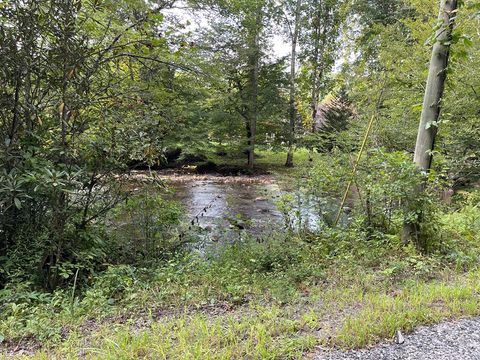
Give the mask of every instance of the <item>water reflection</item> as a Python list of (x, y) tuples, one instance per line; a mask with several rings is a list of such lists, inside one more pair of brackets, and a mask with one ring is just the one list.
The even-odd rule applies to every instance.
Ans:
[(223, 183), (206, 180), (191, 180), (193, 181), (174, 183), (175, 193), (175, 198), (183, 203), (187, 211), (190, 222), (206, 230), (247, 229), (257, 232), (269, 225), (275, 225), (282, 224), (282, 215), (275, 205), (275, 199), (281, 196), (280, 190), (276, 184), (267, 184), (236, 182)]

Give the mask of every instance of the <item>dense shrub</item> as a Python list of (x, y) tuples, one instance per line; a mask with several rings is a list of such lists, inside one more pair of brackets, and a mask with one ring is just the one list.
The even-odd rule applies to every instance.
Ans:
[(184, 213), (183, 209), (177, 202), (165, 200), (164, 196), (146, 191), (131, 197), (114, 209), (109, 217), (109, 224), (111, 240), (111, 261), (117, 263), (124, 263), (133, 264), (141, 262), (153, 262), (167, 259), (185, 246), (189, 238), (185, 228), (182, 224)]
[[(430, 242), (434, 241), (435, 236), (431, 236), (436, 230), (435, 214), (441, 207), (438, 193), (442, 186), (441, 178), (433, 172), (427, 178), (417, 171), (408, 154), (401, 152), (388, 153), (379, 148), (367, 152), (362, 158), (355, 174), (352, 173), (353, 163), (353, 155), (334, 151), (333, 155), (323, 155), (320, 160), (309, 174), (308, 191), (311, 195), (318, 199), (319, 213), (326, 224), (332, 224), (338, 211), (338, 206), (332, 211), (328, 204), (338, 204), (343, 195), (349, 181), (351, 181), (351, 186), (341, 213), (340, 224), (347, 226), (358, 226), (366, 233), (368, 238), (384, 238), (385, 234), (399, 235), (404, 223), (420, 215), (426, 220), (422, 225), (425, 231), (425, 236)], [(426, 182), (426, 191), (421, 193), (415, 191)], [(433, 243), (426, 247), (432, 248)]]

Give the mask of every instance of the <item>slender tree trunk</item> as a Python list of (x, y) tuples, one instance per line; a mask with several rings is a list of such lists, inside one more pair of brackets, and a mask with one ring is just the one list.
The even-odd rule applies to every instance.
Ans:
[(296, 78), (296, 58), (297, 42), (299, 34), (300, 26), (300, 15), (302, 3), (302, 0), (297, 0), (295, 11), (295, 15), (294, 28), (291, 34), (291, 52), (290, 85), (289, 112), (289, 131), (288, 152), (285, 167), (294, 167), (293, 158), (295, 142), (295, 133), (296, 111), (295, 100), (296, 90), (296, 86), (295, 82)]
[[(19, 114), (20, 100), (20, 94), (22, 85), (22, 81), (19, 70), (17, 68), (14, 85), (15, 87), (13, 99), (12, 116), (12, 120), (8, 134), (9, 141), (6, 145), (6, 153), (9, 153), (12, 148), (14, 148), (16, 140), (18, 136), (17, 132), (20, 124)], [(15, 236), (18, 209), (14, 206), (12, 198), (12, 206), (6, 208), (1, 219), (2, 225), (5, 231), (0, 242), (0, 256), (6, 255), (9, 245), (12, 243)], [(6, 157), (7, 161), (5, 163), (4, 168), (6, 172), (10, 172), (15, 166), (15, 156), (10, 157)]]
[(318, 105), (320, 93), (320, 87), (323, 74), (324, 53), (327, 41), (325, 32), (328, 26), (329, 17), (326, 18), (322, 24), (321, 20), (322, 16), (321, 3), (316, 0), (315, 6), (317, 9), (316, 18), (314, 22), (314, 39), (313, 60), (312, 83), (311, 103), (312, 111), (312, 132), (316, 132), (316, 121)]
[[(440, 5), (439, 22), (441, 25), (436, 34), (436, 41), (433, 47), (427, 83), (425, 91), (422, 111), (417, 138), (414, 157), (414, 161), (418, 169), (423, 172), (427, 172), (430, 170), (433, 156), (432, 154), (438, 129), (438, 123), (447, 72), (451, 37), (457, 10), (457, 0), (442, 0)], [(413, 240), (420, 249), (426, 250), (426, 244), (421, 240), (420, 223), (422, 219), (421, 213), (414, 221), (406, 222), (403, 229), (402, 238), (406, 242)], [(421, 194), (425, 189), (425, 184), (416, 189)]]
[(312, 92), (311, 96), (312, 118), (312, 132), (315, 132), (316, 128), (316, 124), (315, 123), (317, 114), (318, 102), (318, 87), (317, 85), (319, 76), (318, 75), (319, 61), (318, 63), (319, 51), (319, 46), (320, 42), (319, 35), (319, 19), (315, 28), (314, 51), (313, 58), (314, 60), (312, 78)]
[(254, 165), (254, 158), (256, 138), (256, 129), (258, 113), (258, 84), (260, 60), (260, 54), (259, 43), (262, 19), (262, 9), (260, 4), (257, 9), (252, 39), (250, 59), (249, 58), (250, 66), (250, 88), (251, 92), (250, 105), (250, 135), (248, 141), (248, 167), (253, 169)]
[(253, 156), (251, 157), (250, 155), (252, 151), (252, 143), (251, 145), (252, 138), (251, 125), (251, 121), (250, 117), (245, 121), (245, 125), (247, 140), (247, 155), (248, 165), (250, 165), (250, 162), (251, 158), (253, 162)]

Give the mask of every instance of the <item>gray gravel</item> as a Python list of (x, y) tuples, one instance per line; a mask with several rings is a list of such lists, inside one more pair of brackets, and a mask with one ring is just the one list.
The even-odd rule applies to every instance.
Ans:
[(456, 321), (446, 322), (430, 327), (420, 327), (413, 333), (409, 335), (405, 335), (405, 342), (402, 344), (396, 344), (392, 342), (381, 344), (370, 349), (349, 351), (345, 352), (337, 351), (322, 351), (316, 355), (315, 360), (430, 360), (469, 360), (476, 359), (480, 360), (480, 318), (473, 318)]

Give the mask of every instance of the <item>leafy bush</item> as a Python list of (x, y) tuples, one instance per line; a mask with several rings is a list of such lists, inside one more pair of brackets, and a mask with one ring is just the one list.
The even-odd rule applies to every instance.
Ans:
[(184, 228), (182, 228), (183, 209), (176, 201), (165, 200), (163, 196), (145, 191), (130, 198), (124, 203), (115, 208), (110, 218), (110, 233), (112, 237), (112, 253), (116, 255), (111, 260), (120, 263), (136, 263), (140, 261), (152, 261), (166, 259), (179, 250), (187, 243), (189, 238)]
[(480, 191), (474, 191), (472, 192), (463, 192), (458, 195), (457, 201), (459, 208), (457, 211), (443, 213), (439, 215), (439, 221), (441, 225), (443, 242), (442, 243), (441, 252), (447, 259), (455, 264), (459, 269), (465, 269), (474, 266), (478, 266), (480, 250)]
[(51, 162), (27, 152), (21, 166), (8, 172), (4, 169), (0, 176), (0, 212), (2, 216), (0, 223), (0, 231), (3, 241), (0, 245), (0, 265), (0, 283), (9, 281), (30, 280), (47, 288), (53, 289), (70, 281), (77, 269), (92, 269), (105, 260), (105, 235), (102, 231), (101, 217), (118, 199), (119, 194), (107, 183), (95, 183), (84, 169), (74, 166), (68, 167), (55, 165)]
[(41, 291), (32, 290), (32, 284), (27, 282), (22, 283), (10, 284), (0, 291), (0, 336), (7, 339), (13, 337), (28, 337), (34, 335), (40, 339), (53, 338), (60, 338), (61, 322), (52, 322), (52, 316), (62, 310), (68, 307), (68, 298), (64, 291), (58, 291), (52, 294)]
[[(399, 234), (404, 222), (416, 217), (420, 213), (434, 212), (433, 205), (433, 192), (429, 189), (439, 184), (437, 178), (432, 175), (426, 192), (419, 194), (416, 190), (424, 182), (424, 176), (417, 171), (408, 154), (401, 152), (387, 153), (378, 148), (369, 152), (361, 160), (355, 174), (352, 174), (353, 160), (349, 154), (334, 154), (334, 156), (324, 156), (320, 162), (313, 168), (309, 181), (309, 191), (319, 198), (327, 199), (329, 203), (338, 203), (342, 197), (348, 182), (352, 179), (352, 185), (344, 208), (343, 222), (352, 226), (359, 226), (368, 233), (370, 238), (378, 237), (382, 239), (385, 234)], [(429, 218), (431, 224), (433, 219)]]

